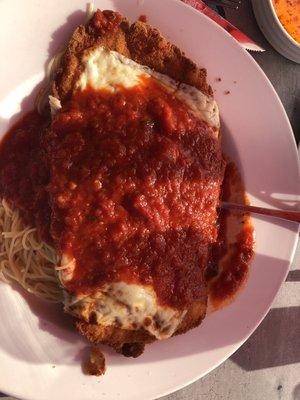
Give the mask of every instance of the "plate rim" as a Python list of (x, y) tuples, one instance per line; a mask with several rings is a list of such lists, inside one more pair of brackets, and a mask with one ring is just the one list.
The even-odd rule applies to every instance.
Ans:
[[(258, 323), (251, 329), (243, 340), (233, 347), (235, 348), (225, 356), (217, 363), (205, 372), (200, 374), (189, 380), (184, 384), (179, 384), (171, 389), (161, 393), (159, 396), (164, 396), (179, 390), (191, 384), (209, 373), (220, 365), (226, 360), (242, 346), (254, 332), (263, 320), (270, 310), (280, 287), (285, 280), (290, 268), (291, 263), (294, 257), (297, 245), (300, 226), (298, 224), (298, 233), (294, 233), (293, 247), (289, 259), (284, 260), (290, 264), (285, 273), (284, 278), (281, 282), (276, 292), (274, 291), (270, 304), (266, 309), (266, 310), (261, 316)], [(293, 157), (297, 156), (298, 152), (295, 139), (291, 125), (283, 105), (275, 89), (259, 64), (254, 60), (250, 54), (237, 43), (234, 45), (238, 46), (243, 54), (247, 54), (248, 62), (250, 59), (252, 63), (263, 78), (268, 87), (272, 90), (274, 99), (280, 107), (281, 113), (284, 117), (290, 131), (288, 136), (293, 136), (293, 145), (290, 151), (294, 151)], [(205, 15), (178, 0), (171, 0), (182, 7), (190, 8), (200, 19), (203, 18), (207, 20), (212, 25), (226, 36), (231, 37), (231, 35), (225, 31), (213, 21)], [(14, 396), (24, 400), (29, 400), (29, 397), (23, 397), (18, 393), (12, 390), (8, 390), (4, 389), (4, 392), (12, 396)], [(298, 175), (300, 175), (300, 166), (298, 162)], [(299, 193), (300, 183), (298, 185), (298, 195)], [(155, 399), (151, 396), (146, 399)], [(2, 383), (0, 383), (0, 384), (2, 388)]]

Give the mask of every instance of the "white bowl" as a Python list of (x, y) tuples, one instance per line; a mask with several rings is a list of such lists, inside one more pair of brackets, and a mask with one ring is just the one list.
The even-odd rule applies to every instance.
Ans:
[(300, 63), (300, 45), (285, 29), (281, 23), (278, 17), (273, 5), (272, 0), (252, 0), (253, 9), (259, 26), (262, 31), (267, 39), (274, 48), (280, 53), (287, 58), (297, 63)]

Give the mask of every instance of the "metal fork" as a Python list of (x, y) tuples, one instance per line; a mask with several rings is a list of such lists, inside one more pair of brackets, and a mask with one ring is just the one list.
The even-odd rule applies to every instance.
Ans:
[(239, 5), (241, 4), (241, 0), (205, 0), (205, 1), (208, 5), (212, 5), (221, 6), (225, 8), (238, 9)]

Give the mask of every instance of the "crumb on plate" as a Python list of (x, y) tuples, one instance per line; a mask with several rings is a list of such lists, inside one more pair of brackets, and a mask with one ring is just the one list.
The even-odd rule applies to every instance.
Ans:
[(89, 375), (92, 375), (99, 376), (104, 374), (106, 369), (105, 362), (105, 358), (101, 350), (96, 346), (91, 346), (89, 357), (87, 361), (85, 362), (84, 367), (84, 372)]

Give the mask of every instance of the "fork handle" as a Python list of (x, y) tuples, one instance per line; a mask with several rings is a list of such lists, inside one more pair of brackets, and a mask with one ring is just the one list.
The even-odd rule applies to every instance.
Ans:
[(220, 208), (225, 209), (230, 209), (243, 212), (249, 212), (258, 214), (262, 215), (266, 215), (286, 220), (295, 222), (300, 223), (300, 211), (275, 210), (266, 208), (247, 205), (233, 203), (227, 202), (221, 202), (220, 207)]

